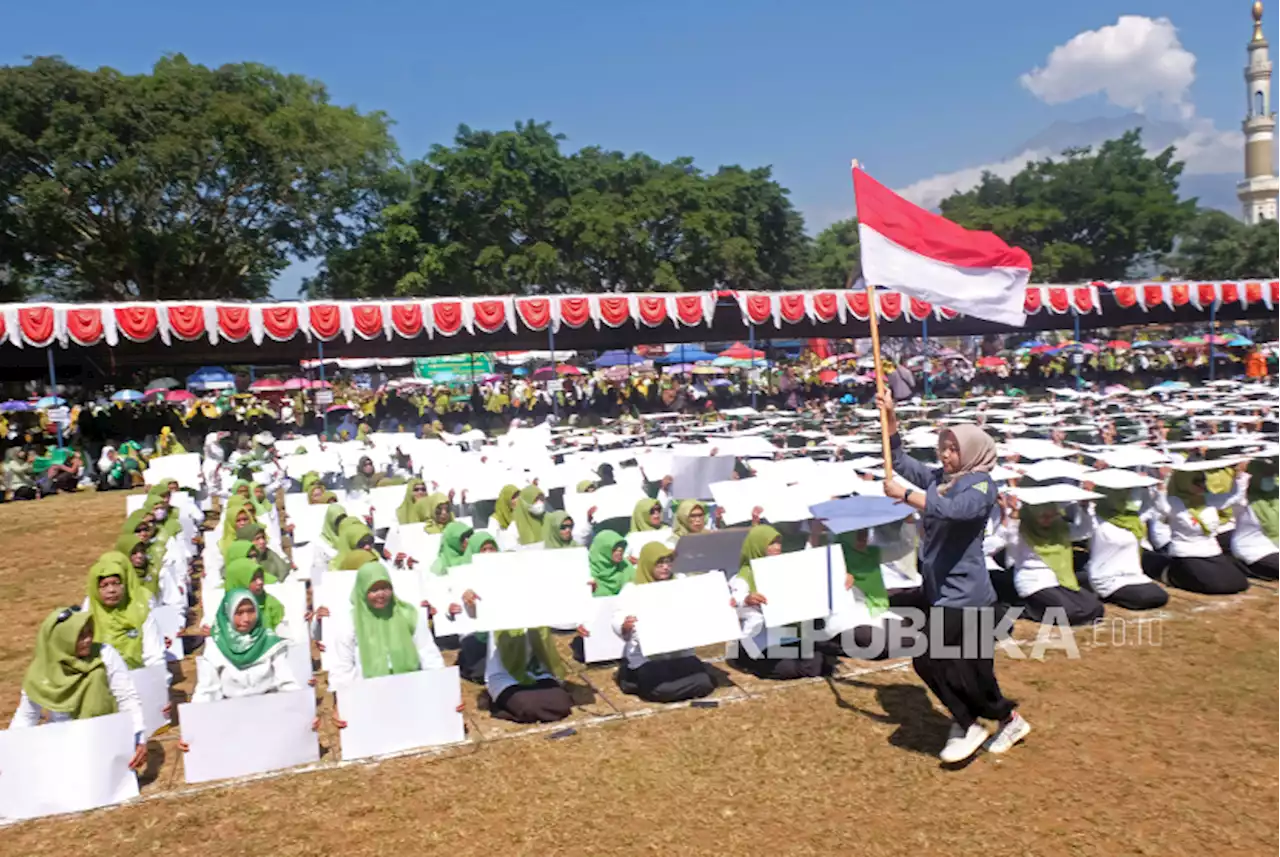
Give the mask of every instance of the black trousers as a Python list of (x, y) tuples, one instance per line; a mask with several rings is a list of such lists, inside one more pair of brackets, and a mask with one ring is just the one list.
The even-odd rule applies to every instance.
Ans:
[(1189, 591), (1205, 594), (1234, 594), (1246, 590), (1249, 585), (1248, 578), (1240, 563), (1228, 555), (1223, 554), (1215, 557), (1173, 557), (1164, 574), (1164, 580), (1169, 585)]
[(543, 679), (530, 686), (513, 685), (505, 690), (491, 703), (490, 710), (494, 717), (522, 723), (555, 722), (568, 717), (572, 708), (572, 699), (566, 690), (555, 679)]
[(1272, 554), (1246, 566), (1250, 575), (1261, 580), (1276, 581), (1280, 576), (1280, 566), (1279, 562), (1280, 554)]
[[(927, 652), (913, 659), (913, 669), (949, 712), (959, 727), (966, 729), (980, 717), (1000, 721), (1007, 719), (1016, 708), (1016, 703), (1004, 697), (996, 679), (993, 659), (989, 657), (935, 657), (933, 652)], [(978, 610), (992, 608), (970, 608), (936, 607), (929, 612), (925, 630), (932, 636), (930, 623), (941, 622), (941, 640), (948, 646), (960, 646), (963, 639), (965, 614), (970, 613), (971, 628), (979, 628)]]
[(830, 674), (831, 668), (830, 659), (821, 652), (816, 651), (813, 655), (806, 657), (799, 656), (774, 658), (766, 657), (752, 658), (744, 652), (733, 662), (735, 666), (759, 678), (774, 680), (789, 680), (801, 678), (811, 678)]
[(1087, 625), (1102, 617), (1105, 607), (1097, 595), (1087, 589), (1073, 590), (1060, 586), (1043, 589), (1028, 596), (1024, 599), (1025, 609), (1022, 616), (1036, 622), (1043, 621), (1046, 609), (1057, 608), (1065, 613), (1066, 619), (1071, 626)]
[(701, 698), (710, 694), (714, 689), (714, 683), (701, 661), (694, 655), (649, 661), (637, 669), (630, 669), (624, 662), (618, 671), (617, 681), (621, 691), (651, 702), (669, 703)]
[(1158, 583), (1151, 583), (1133, 584), (1119, 588), (1104, 600), (1117, 606), (1132, 610), (1144, 610), (1155, 609), (1165, 606), (1168, 601), (1168, 593)]
[(466, 680), (478, 684), (484, 682), (487, 657), (487, 643), (476, 633), (463, 636), (459, 642), (459, 647), (457, 663), (461, 677)]

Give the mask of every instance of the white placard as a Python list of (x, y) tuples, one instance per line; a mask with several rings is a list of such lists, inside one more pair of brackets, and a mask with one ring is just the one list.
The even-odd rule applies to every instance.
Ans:
[(1158, 484), (1158, 480), (1145, 475), (1122, 469), (1108, 469), (1091, 472), (1086, 479), (1097, 487), (1114, 490), (1120, 490), (1151, 487)]
[(726, 642), (741, 637), (741, 626), (736, 612), (730, 605), (731, 597), (725, 577), (718, 573), (708, 573), (633, 587), (631, 604), (636, 618), (641, 650), (647, 656), (692, 649), (701, 646)]
[(477, 596), (475, 631), (492, 631), (550, 626), (573, 627), (588, 620), (593, 614), (587, 549), (567, 548), (553, 551), (525, 551), (510, 553), (477, 554), (471, 564), (454, 569), (455, 588), (471, 588)]
[[(402, 484), (375, 488), (367, 494), (367, 504), (372, 506), (373, 510), (374, 528), (379, 529), (387, 528), (398, 523), (397, 512), (400, 505), (403, 501), (407, 486)], [(366, 510), (368, 506), (360, 506), (361, 511)]]
[(62, 813), (83, 811), (126, 801), (138, 795), (137, 777), (128, 766), (135, 748), (132, 718), (123, 712), (110, 715), (0, 731), (0, 817), (10, 820), (26, 819)]
[(337, 707), (348, 726), (341, 732), (342, 757), (344, 761), (383, 755), (418, 748), (458, 743), (466, 740), (463, 714), (457, 710), (462, 701), (459, 670), (456, 666), (355, 681), (337, 690)]
[[(320, 504), (305, 504), (297, 507), (292, 511), (286, 508), (289, 523), (294, 525), (293, 539), (295, 543), (309, 543), (320, 539), (325, 517), (330, 504), (322, 503)], [(299, 495), (286, 495), (290, 497)]]
[(674, 539), (674, 534), (672, 529), (665, 527), (650, 531), (631, 532), (624, 536), (626, 548), (626, 555), (629, 561), (632, 556), (637, 559), (645, 546), (651, 543), (658, 543), (668, 547)]
[(169, 480), (175, 480), (183, 488), (199, 489), (203, 483), (201, 465), (201, 457), (199, 453), (185, 453), (187, 454), (161, 456), (150, 460), (147, 469), (143, 471), (145, 485), (153, 486)]
[(148, 498), (148, 494), (143, 493), (126, 495), (125, 499), (126, 505), (126, 516), (134, 513), (142, 508)]
[(413, 559), (420, 565), (429, 568), (439, 555), (442, 534), (432, 534), (425, 532), (423, 524), (410, 524), (394, 527), (388, 531), (385, 547), (393, 558), (402, 553)]
[(681, 500), (690, 499), (706, 500), (711, 498), (710, 484), (728, 480), (734, 470), (735, 459), (730, 456), (684, 456), (678, 455), (673, 457), (671, 464), (671, 474), (672, 478), (671, 495)]
[(144, 740), (169, 722), (162, 710), (169, 701), (170, 674), (166, 664), (161, 664), (130, 670), (129, 675), (138, 694), (142, 708), (144, 727)]
[(591, 519), (596, 523), (615, 518), (625, 518), (630, 519), (638, 502), (646, 497), (643, 493), (638, 493), (633, 487), (621, 485), (610, 485), (585, 494), (566, 493), (564, 497), (565, 510), (578, 525), (588, 520), (587, 512), (594, 507), (595, 512)]
[(248, 775), (313, 763), (319, 760), (319, 746), (316, 734), (311, 728), (315, 715), (314, 690), (306, 689), (211, 702), (182, 704), (178, 707), (183, 739), (190, 747), (184, 758), (185, 782), (196, 783)]
[(421, 597), (437, 611), (432, 621), (434, 636), (438, 639), (465, 635), (474, 632), (474, 620), (463, 610), (454, 616), (449, 617), (449, 606), (455, 602), (461, 606), (461, 595), (465, 588), (459, 589), (454, 585), (455, 578), (446, 576), (437, 576), (428, 572), (421, 576)]
[(622, 656), (626, 640), (616, 634), (612, 625), (613, 616), (617, 609), (619, 595), (593, 598), (592, 605), (596, 611), (595, 616), (583, 624), (590, 634), (583, 639), (584, 661), (588, 663), (619, 660)]
[(823, 550), (804, 550), (752, 560), (751, 565), (757, 592), (766, 597), (766, 603), (760, 607), (767, 628), (777, 628), (827, 616), (832, 610), (827, 551)]

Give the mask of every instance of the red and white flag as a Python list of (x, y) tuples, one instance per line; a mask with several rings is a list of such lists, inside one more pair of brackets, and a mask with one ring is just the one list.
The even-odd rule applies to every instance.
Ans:
[(1010, 246), (993, 233), (969, 230), (907, 201), (854, 166), (853, 175), (859, 230), (862, 275), (867, 283), (899, 290), (911, 296), (979, 318), (1018, 327), (1025, 325), (1025, 291), (1033, 265), (1026, 251)]

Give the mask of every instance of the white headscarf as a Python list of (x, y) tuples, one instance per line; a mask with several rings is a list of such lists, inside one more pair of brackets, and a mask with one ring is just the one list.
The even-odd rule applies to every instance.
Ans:
[(98, 460), (98, 469), (101, 471), (109, 471), (115, 464), (108, 455), (116, 452), (115, 447), (108, 445), (104, 445)]

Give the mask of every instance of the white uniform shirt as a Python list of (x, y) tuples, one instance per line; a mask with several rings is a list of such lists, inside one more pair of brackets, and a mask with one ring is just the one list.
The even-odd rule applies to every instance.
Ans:
[(237, 668), (226, 658), (213, 640), (209, 639), (197, 661), (197, 685), (192, 695), (192, 702), (211, 702), (301, 689), (289, 664), (289, 647), (293, 644), (286, 642), (277, 646), (257, 662), (242, 670)]
[[(329, 673), (329, 687), (338, 687), (364, 678), (354, 623), (344, 623), (340, 633), (326, 644), (334, 647), (332, 666)], [(443, 668), (445, 664), (430, 629), (426, 616), (420, 613), (413, 635), (413, 643), (418, 653), (420, 669), (426, 670)]]
[[(1141, 569), (1141, 544), (1132, 532), (1097, 517), (1094, 509), (1090, 507), (1088, 514), (1092, 529), (1088, 570), (1090, 584), (1098, 596), (1105, 599), (1125, 586), (1146, 584), (1152, 582)], [(1155, 515), (1151, 509), (1146, 515), (1141, 516), (1145, 522)]]
[[(117, 703), (118, 712), (130, 715), (137, 742), (145, 730), (141, 703), (127, 666), (123, 659), (113, 647), (104, 643), (99, 650), (105, 669), (110, 690)], [(47, 711), (32, 701), (23, 690), (17, 708), (9, 725), (10, 729), (34, 727), (40, 725), (42, 716), (47, 714), (47, 722), (63, 722), (73, 719), (68, 713)]]
[(1154, 493), (1155, 508), (1167, 520), (1170, 530), (1169, 554), (1174, 557), (1209, 558), (1221, 556), (1221, 548), (1215, 537), (1221, 521), (1214, 504), (1224, 499), (1221, 495), (1205, 494), (1206, 506), (1194, 516), (1179, 497), (1171, 496), (1162, 490)]
[(1227, 505), (1232, 508), (1235, 525), (1231, 541), (1231, 551), (1234, 556), (1247, 564), (1251, 564), (1270, 556), (1277, 554), (1280, 548), (1263, 530), (1248, 501), (1247, 490), (1250, 478), (1249, 474), (1241, 474), (1237, 479), (1234, 490), (1228, 498)]
[[(1054, 572), (1041, 558), (1030, 544), (1023, 540), (1020, 534), (1019, 520), (1011, 520), (1001, 528), (1003, 537), (1006, 543), (1006, 553), (1013, 568), (1015, 588), (1019, 597), (1026, 598), (1042, 590), (1062, 585)], [(1077, 522), (1069, 523), (1069, 540), (1075, 542), (1088, 534), (1089, 528), (1088, 522)]]

